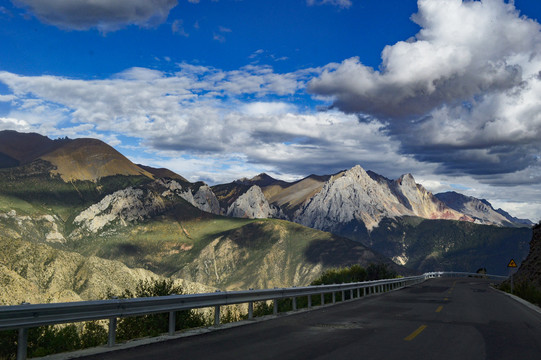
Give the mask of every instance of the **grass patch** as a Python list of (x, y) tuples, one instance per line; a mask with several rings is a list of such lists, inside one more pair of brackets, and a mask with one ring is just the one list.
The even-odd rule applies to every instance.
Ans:
[[(541, 307), (541, 289), (529, 281), (521, 281), (514, 284), (513, 289), (513, 294), (522, 298), (526, 300), (531, 303)], [(506, 292), (511, 293), (510, 281), (506, 281), (500, 285), (499, 289)]]

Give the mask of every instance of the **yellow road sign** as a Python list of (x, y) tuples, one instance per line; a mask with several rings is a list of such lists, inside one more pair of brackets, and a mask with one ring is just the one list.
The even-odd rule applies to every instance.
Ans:
[(507, 266), (507, 267), (511, 267), (516, 268), (517, 266), (516, 261), (515, 263), (514, 259), (511, 259), (508, 265)]

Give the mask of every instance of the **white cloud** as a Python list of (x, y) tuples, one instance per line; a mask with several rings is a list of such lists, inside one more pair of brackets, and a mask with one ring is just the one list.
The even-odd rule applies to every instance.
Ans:
[(31, 129), (31, 127), (29, 123), (23, 120), (12, 118), (0, 117), (0, 130), (14, 130), (22, 132), (25, 132)]
[(146, 27), (152, 27), (162, 23), (167, 19), (170, 10), (177, 5), (177, 0), (117, 0), (113, 1), (107, 0), (11, 0), (15, 5), (27, 9), (41, 21), (63, 29), (84, 30), (95, 28), (104, 33), (114, 31), (131, 24)]
[(11, 95), (4, 95), (0, 94), (0, 102), (11, 102), (11, 101), (16, 99), (15, 96)]
[[(289, 180), (310, 174), (330, 174), (357, 164), (391, 178), (410, 172), (421, 180), (451, 184), (457, 182), (466, 185), (471, 194), (502, 202), (523, 198), (525, 206), (520, 214), (536, 207), (533, 197), (528, 200), (532, 180), (540, 182), (539, 167), (531, 167), (519, 173), (511, 173), (505, 176), (473, 178), (469, 176), (433, 175), (439, 167), (438, 162), (422, 162), (410, 155), (401, 153), (402, 142), (388, 129), (387, 123), (374, 118), (335, 111), (317, 112), (302, 109), (293, 101), (301, 96), (309, 79), (320, 74), (321, 69), (308, 69), (280, 75), (267, 66), (247, 66), (232, 72), (198, 65), (180, 64), (177, 72), (170, 73), (144, 68), (130, 68), (108, 79), (98, 80), (82, 80), (51, 76), (24, 76), (0, 71), (0, 81), (6, 85), (10, 92), (5, 99), (10, 102), (11, 113), (0, 120), (0, 127), (41, 133), (49, 136), (91, 137), (100, 138), (119, 147), (125, 146), (121, 140), (127, 137), (139, 140), (141, 152), (131, 159), (152, 166), (168, 167), (193, 181), (202, 180), (212, 183), (221, 183), (266, 171), (276, 177)], [(495, 155), (480, 148), (475, 156), (490, 158)], [(511, 182), (518, 186), (509, 188)]]
[(321, 5), (329, 4), (330, 5), (337, 6), (341, 8), (348, 8), (352, 6), (352, 1), (350, 0), (308, 0), (306, 1), (308, 6)]
[(223, 43), (224, 42), (226, 41), (225, 37), (222, 35), (214, 33), (213, 36), (213, 40), (215, 40)]
[[(541, 167), (539, 156), (541, 149), (541, 106), (538, 100), (541, 96), (541, 24), (519, 15), (512, 2), (507, 3), (502, 0), (466, 1), (456, 0), (418, 0), (419, 11), (411, 17), (422, 28), (415, 37), (384, 48), (382, 52), (382, 63), (378, 70), (363, 65), (358, 58), (350, 58), (339, 64), (329, 64), (321, 75), (310, 82), (307, 89), (319, 96), (326, 96), (332, 100), (334, 107), (350, 112), (367, 114), (386, 121), (390, 135), (401, 143), (401, 153), (414, 155), (420, 161), (440, 164), (439, 172), (451, 174), (468, 173), (486, 182), (497, 183), (503, 178), (509, 180), (508, 185), (517, 184), (519, 172), (530, 167), (536, 173)], [(492, 174), (488, 179), (484, 174)]]
[(511, 89), (519, 85), (524, 77), (536, 75), (539, 70), (541, 43), (540, 25), (534, 21), (520, 17), (512, 5), (499, 0), (472, 1), (450, 0), (420, 0), (418, 13), (411, 18), (423, 28), (413, 40), (399, 42), (383, 48), (381, 70), (375, 70), (360, 63), (358, 58), (347, 59), (340, 64), (334, 64), (318, 78), (311, 82), (310, 89), (317, 94), (335, 96), (335, 105), (347, 111), (373, 113), (381, 116), (398, 117), (422, 114), (442, 104), (468, 100), (475, 95)]
[(190, 36), (189, 35), (184, 29), (183, 20), (178, 19), (173, 21), (171, 29), (172, 29), (172, 33), (180, 35), (186, 37)]
[(279, 115), (283, 115), (289, 113), (296, 112), (296, 107), (292, 104), (281, 102), (254, 102), (245, 104), (241, 107), (240, 111), (250, 116), (256, 116)]
[(357, 116), (337, 112), (309, 113), (303, 114), (286, 99), (301, 92), (307, 80), (317, 69), (303, 70), (295, 73), (277, 74), (267, 66), (248, 66), (231, 72), (207, 67), (182, 64), (177, 73), (167, 73), (144, 68), (131, 68), (106, 80), (80, 80), (49, 76), (22, 76), (0, 71), (0, 81), (6, 84), (12, 92), (16, 117), (47, 134), (86, 125), (86, 128), (77, 128), (82, 137), (101, 133), (118, 134), (140, 139), (146, 148), (168, 153), (172, 155), (189, 154), (200, 156), (228, 156), (233, 153), (241, 153), (252, 168), (256, 164), (291, 176), (308, 172), (329, 173), (362, 162), (364, 166), (378, 165), (379, 171), (397, 166), (381, 166), (382, 159), (397, 162), (404, 158), (404, 168), (414, 166), (414, 162), (396, 154), (398, 143), (390, 141), (378, 121), (360, 122)]

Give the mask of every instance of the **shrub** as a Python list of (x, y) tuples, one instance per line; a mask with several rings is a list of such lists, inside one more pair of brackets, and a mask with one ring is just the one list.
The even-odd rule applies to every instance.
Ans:
[[(119, 319), (117, 327), (117, 340), (126, 340), (149, 336), (155, 336), (168, 331), (169, 321), (169, 313), (160, 313)], [(181, 286), (174, 286), (174, 280), (145, 280), (139, 282), (134, 293), (127, 289), (118, 298), (147, 297), (177, 295), (183, 294), (183, 290)], [(202, 315), (190, 310), (176, 312), (175, 329), (183, 329), (204, 326), (208, 324)]]

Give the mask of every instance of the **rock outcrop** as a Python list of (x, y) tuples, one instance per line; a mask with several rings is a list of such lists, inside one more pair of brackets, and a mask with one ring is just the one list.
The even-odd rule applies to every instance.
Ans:
[(259, 186), (255, 185), (250, 187), (248, 191), (238, 197), (227, 210), (227, 216), (243, 218), (267, 218), (276, 217), (278, 212), (276, 208), (270, 205), (264, 195)]
[(514, 276), (514, 280), (518, 283), (525, 281), (530, 282), (540, 289), (541, 289), (541, 222), (533, 227), (533, 232), (530, 244), (530, 250), (528, 255), (525, 260), (521, 263), (520, 267)]
[(214, 214), (220, 214), (220, 206), (218, 201), (215, 195), (212, 191), (208, 185), (202, 185), (193, 196), (193, 202), (190, 203), (201, 210)]
[(18, 239), (27, 237), (40, 241), (51, 243), (65, 243), (66, 239), (62, 233), (62, 222), (57, 215), (51, 215), (47, 214), (31, 216), (18, 214), (16, 210), (13, 209), (6, 213), (0, 212), (0, 230), (14, 238)]
[(91, 206), (75, 217), (74, 224), (80, 227), (75, 231), (85, 230), (94, 233), (113, 223), (119, 223), (124, 225), (128, 223), (133, 223), (147, 218), (165, 208), (165, 204), (163, 198), (148, 190), (130, 187), (113, 193), (104, 197), (100, 202)]
[(392, 218), (406, 215), (434, 219), (473, 220), (462, 214), (447, 207), (421, 186), (415, 183), (414, 178), (408, 174), (393, 182), (382, 177), (370, 176), (361, 166), (356, 166), (351, 169), (334, 176), (326, 182), (322, 189), (311, 198), (309, 202), (300, 208), (295, 214), (293, 221), (314, 228), (329, 231), (333, 231), (338, 225), (345, 224), (355, 221), (362, 222), (369, 231), (377, 226), (382, 219), (387, 217)]
[(455, 210), (465, 214), (473, 218), (476, 223), (482, 224), (504, 226), (523, 226), (534, 225), (530, 220), (518, 219), (509, 215), (501, 209), (495, 210), (487, 200), (479, 199), (454, 192), (437, 193), (435, 196), (449, 207)]
[(95, 233), (112, 224), (126, 225), (136, 223), (153, 216), (164, 212), (176, 198), (182, 198), (200, 210), (216, 214), (220, 214), (220, 207), (217, 199), (208, 186), (204, 185), (199, 187), (194, 196), (192, 189), (182, 186), (174, 180), (158, 179), (148, 186), (141, 188), (135, 188), (131, 187), (117, 191), (112, 194), (105, 196), (102, 200), (83, 211), (75, 217), (74, 224), (80, 227), (74, 232), (86, 231)]
[(165, 188), (165, 189), (161, 196), (171, 199), (177, 196), (185, 200), (200, 210), (215, 214), (220, 214), (221, 210), (218, 200), (208, 185), (202, 185), (194, 192), (192, 188), (188, 186), (183, 186), (175, 180), (160, 179), (155, 182), (157, 183)]

